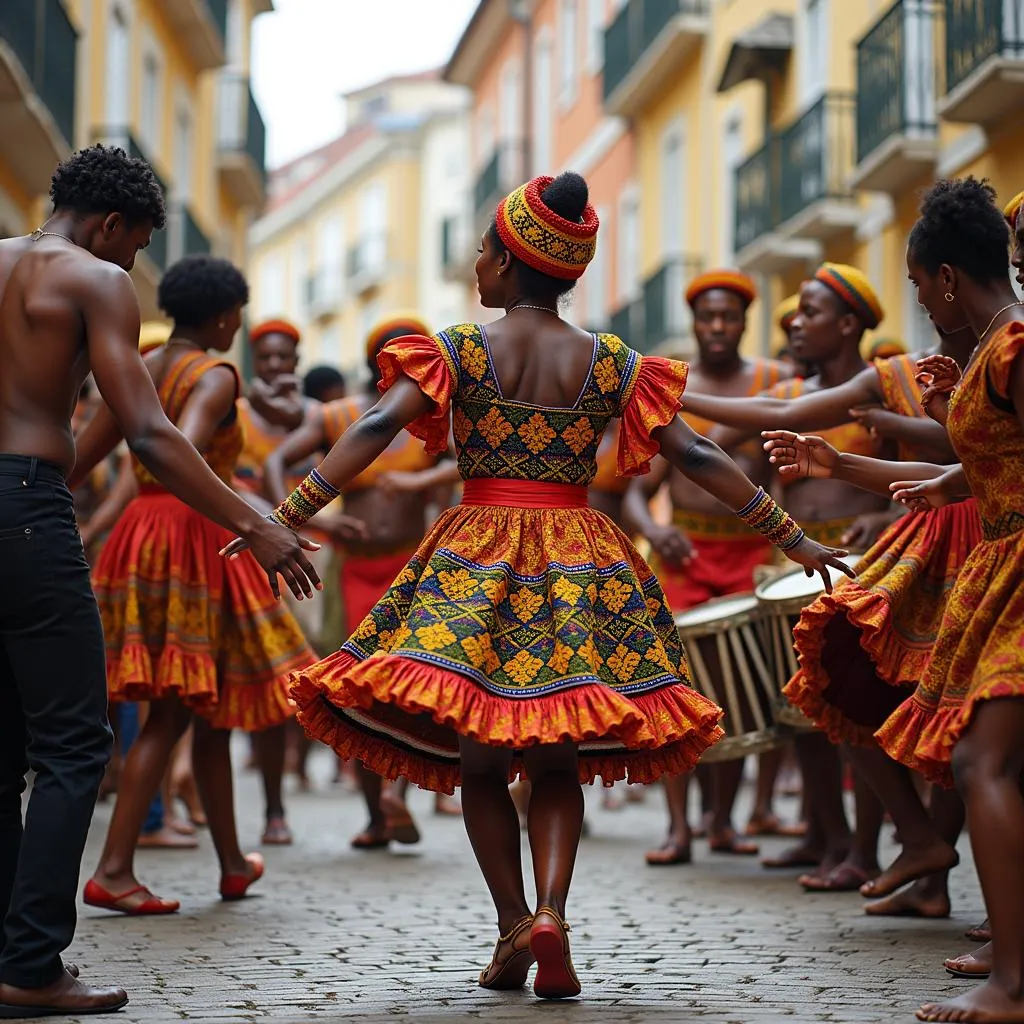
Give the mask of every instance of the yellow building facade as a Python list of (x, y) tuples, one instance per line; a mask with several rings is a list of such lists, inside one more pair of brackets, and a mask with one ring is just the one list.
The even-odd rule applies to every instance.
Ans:
[(157, 318), (156, 289), (162, 270), (186, 252), (212, 252), (246, 265), (248, 225), (265, 200), (264, 125), (248, 83), (251, 20), (272, 8), (272, 0), (4, 0), (0, 14), (0, 124), (5, 144), (0, 150), (0, 227), (6, 235), (32, 229), (46, 213), (46, 194), (54, 165), (73, 150), (97, 142), (116, 144), (150, 162), (164, 186), (169, 214), (167, 229), (157, 233), (133, 273), (144, 319)]
[(327, 362), (357, 377), (365, 374), (364, 338), (378, 320), (396, 311), (414, 309), (436, 328), (465, 318), (470, 302), (465, 282), (444, 273), (448, 251), (454, 251), (453, 217), (461, 207), (468, 178), (467, 94), (432, 71), (385, 80), (346, 96), (347, 129), (341, 137), (275, 170), (271, 176), (270, 197), (264, 214), (251, 230), (254, 318), (286, 316), (300, 327), (303, 336), (300, 352), (303, 367)]
[[(784, 340), (769, 316), (774, 303), (794, 290), (822, 259), (853, 263), (866, 272), (880, 293), (887, 315), (876, 334), (900, 338), (914, 347), (931, 344), (934, 336), (906, 281), (905, 244), (923, 191), (938, 177), (972, 174), (988, 177), (1002, 198), (1011, 196), (1024, 185), (1024, 144), (1010, 122), (1024, 88), (1024, 14), (1015, 0), (776, 0), (767, 11), (761, 0), (626, 0), (605, 29), (605, 103), (607, 112), (627, 118), (635, 135), (642, 218), (641, 274), (650, 281), (674, 248), (697, 265), (736, 265), (755, 276), (763, 299), (752, 308), (747, 343), (751, 351), (771, 352)], [(683, 137), (683, 154), (671, 156), (666, 139)]]

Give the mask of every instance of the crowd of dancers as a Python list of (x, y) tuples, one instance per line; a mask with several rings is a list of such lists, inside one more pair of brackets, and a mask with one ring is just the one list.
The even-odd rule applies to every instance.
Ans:
[[(740, 354), (754, 282), (736, 269), (706, 272), (688, 285), (697, 355), (691, 364), (636, 353), (624, 338), (581, 331), (559, 316), (560, 304), (593, 257), (600, 228), (582, 177), (535, 178), (504, 198), (481, 242), (475, 271), (482, 306), (504, 312), (493, 324), (454, 324), (435, 334), (415, 313), (395, 312), (366, 337), (367, 385), (354, 392), (327, 366), (297, 377), (301, 332), (280, 318), (249, 330), (255, 379), (245, 386), (226, 355), (242, 326), (249, 286), (229, 260), (188, 256), (166, 270), (158, 297), (170, 327), (141, 323), (127, 270), (165, 217), (161, 189), (147, 164), (100, 145), (74, 155), (53, 175), (53, 216), (31, 236), (0, 241), (0, 542), (5, 586), (0, 594), (0, 1018), (112, 1012), (128, 1002), (123, 989), (90, 986), (60, 957), (73, 938), (79, 868), (97, 794), (116, 794), (103, 851), (81, 894), (86, 904), (133, 916), (174, 914), (178, 900), (152, 892), (133, 869), (138, 846), (195, 846), (195, 825), (208, 825), (220, 865), (219, 896), (239, 900), (264, 873), (263, 859), (238, 845), (229, 738), (247, 732), (265, 793), (265, 845), (292, 842), (281, 786), (287, 765), (303, 780), (310, 741), (324, 742), (359, 783), (369, 818), (351, 844), (362, 851), (420, 840), (404, 796), (410, 783), (435, 792), (439, 813), (460, 813), (497, 913), (498, 943), (478, 982), (486, 989), (532, 988), (541, 999), (579, 995), (565, 914), (584, 813), (582, 783), (663, 784), (669, 817), (664, 842), (646, 855), (652, 868), (688, 864), (697, 830), (721, 854), (757, 855), (756, 835), (795, 835), (796, 844), (764, 867), (800, 868), (806, 892), (861, 892), (869, 915), (944, 917), (965, 818), (990, 919), (972, 931), (982, 948), (945, 962), (949, 973), (984, 982), (957, 999), (920, 1008), (922, 1021), (1024, 1022), (1024, 616), (1020, 540), (1024, 535), (1024, 316), (1007, 265), (1024, 281), (1022, 195), (1001, 209), (991, 188), (973, 179), (940, 182), (925, 195), (907, 247), (907, 271), (937, 330), (934, 349), (909, 354), (882, 342), (864, 359), (864, 335), (885, 321), (876, 289), (856, 267), (824, 262), (777, 311), (786, 358), (757, 360)], [(781, 824), (772, 803), (779, 773), (794, 761), (802, 778), (803, 822)], [(754, 813), (743, 830), (733, 816), (747, 755), (759, 755)], [(878, 864), (878, 837), (888, 812), (903, 850), (890, 866)], [(520, 853), (526, 828), (537, 898), (526, 897)], [(703, 796), (696, 828), (687, 802), (694, 771)], [(844, 812), (844, 779), (854, 785), (855, 823)], [(27, 818), (21, 808), (27, 768), (35, 772)]]

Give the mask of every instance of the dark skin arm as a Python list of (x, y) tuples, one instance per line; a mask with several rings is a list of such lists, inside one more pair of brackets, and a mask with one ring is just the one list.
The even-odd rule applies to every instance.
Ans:
[(301, 426), (306, 416), (306, 404), (299, 390), (300, 381), (297, 376), (289, 374), (278, 377), (271, 385), (255, 377), (249, 384), (249, 400), (253, 407), (270, 423), (293, 431)]
[[(312, 586), (320, 586), (319, 578), (301, 549), (300, 540), (289, 531), (264, 519), (217, 477), (186, 438), (168, 419), (160, 403), (150, 374), (137, 348), (140, 322), (138, 305), (130, 278), (114, 267), (102, 287), (83, 288), (79, 300), (85, 326), (90, 362), (97, 387), (133, 453), (169, 491), (211, 520), (245, 537), (268, 576), (275, 596), (279, 596), (278, 575), (282, 575), (296, 597), (312, 596)], [(110, 419), (99, 413), (94, 416), (83, 435), (99, 434), (99, 441), (83, 445), (87, 454), (87, 463), (76, 467), (71, 479), (80, 481), (115, 445), (106, 443), (111, 437)]]
[(650, 473), (632, 479), (625, 493), (623, 504), (623, 514), (649, 542), (662, 560), (669, 565), (686, 566), (695, 556), (694, 549), (687, 535), (676, 526), (657, 523), (650, 513), (650, 502), (667, 480), (671, 467), (667, 460), (659, 456), (652, 461)]
[(124, 510), (137, 493), (137, 486), (132, 466), (130, 454), (126, 452), (120, 460), (117, 477), (112, 488), (89, 521), (81, 530), (82, 545), (87, 549), (96, 538), (101, 536), (113, 527)]
[(946, 463), (955, 460), (956, 456), (943, 424), (928, 418), (904, 416), (879, 407), (858, 407), (850, 410), (852, 418), (882, 439), (905, 443), (922, 453), (931, 461)]

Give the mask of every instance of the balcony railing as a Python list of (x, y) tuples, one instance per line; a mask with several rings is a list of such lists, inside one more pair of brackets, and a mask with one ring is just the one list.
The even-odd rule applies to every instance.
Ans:
[(776, 223), (776, 146), (769, 141), (758, 150), (734, 171), (735, 181), (735, 206), (734, 249), (738, 252), (773, 229)]
[(523, 146), (517, 142), (504, 142), (498, 146), (480, 171), (474, 184), (473, 199), (475, 214), (478, 219), (489, 216), (503, 196), (521, 183), (523, 176)]
[(182, 211), (182, 255), (194, 255), (209, 254), (211, 250), (211, 242), (198, 225), (187, 205)]
[(679, 15), (707, 15), (709, 0), (629, 0), (605, 31), (605, 53), (603, 95), (606, 100), (622, 83), (665, 28)]
[(0, 5), (0, 36), (15, 53), (33, 87), (48, 109), (66, 142), (70, 145), (74, 138), (74, 126), (77, 34), (59, 0), (1, 0)]
[(860, 163), (888, 139), (898, 135), (915, 138), (936, 138), (936, 85), (934, 71), (935, 12), (931, 0), (898, 0), (857, 44), (856, 162)]
[(347, 275), (356, 291), (369, 287), (378, 282), (386, 271), (387, 257), (387, 235), (381, 232), (364, 235), (349, 250), (347, 256)]
[(945, 89), (949, 94), (990, 58), (999, 57), (1015, 60), (1024, 60), (1024, 4), (1019, 0), (945, 0)]
[(342, 269), (339, 265), (321, 268), (306, 279), (306, 303), (312, 315), (318, 317), (335, 313), (342, 302), (344, 294)]
[(205, 5), (212, 19), (220, 34), (222, 39), (226, 40), (227, 36), (227, 26), (228, 18), (229, 0), (204, 0)]
[(854, 164), (854, 97), (843, 94), (826, 94), (779, 136), (779, 189), (778, 212), (780, 222), (785, 221), (804, 210), (807, 206), (820, 200), (849, 198), (851, 194), (849, 180)]
[(266, 173), (265, 153), (266, 143), (266, 130), (264, 121), (252, 91), (249, 78), (243, 74), (224, 72), (219, 81), (218, 141), (220, 150), (230, 153), (245, 153), (251, 160), (252, 166), (261, 184), (265, 187)]
[(611, 333), (619, 337), (629, 346), (640, 351), (646, 351), (644, 316), (644, 303), (642, 298), (629, 301), (611, 314), (610, 321)]
[(657, 271), (646, 280), (643, 287), (644, 327), (644, 348), (649, 351), (666, 342), (683, 336), (690, 327), (690, 320), (684, 298), (686, 283), (703, 270), (703, 261), (697, 257), (676, 256), (668, 258)]

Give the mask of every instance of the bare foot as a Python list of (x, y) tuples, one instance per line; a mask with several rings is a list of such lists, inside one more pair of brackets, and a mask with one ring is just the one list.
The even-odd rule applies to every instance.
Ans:
[(949, 917), (951, 908), (948, 893), (943, 882), (940, 888), (929, 877), (919, 880), (907, 889), (880, 900), (864, 905), (864, 913), (873, 916), (915, 917), (926, 919), (943, 919)]
[(646, 863), (651, 866), (688, 865), (692, 860), (691, 844), (689, 835), (682, 836), (669, 836), (664, 844), (657, 849), (648, 851), (645, 856)]
[(166, 828), (184, 836), (194, 836), (197, 830), (195, 825), (192, 822), (185, 819), (174, 816), (166, 818), (164, 824)]
[(807, 843), (802, 843), (785, 849), (780, 856), (763, 858), (761, 862), (762, 867), (769, 869), (783, 869), (809, 867), (817, 868), (822, 865), (825, 856), (824, 851)]
[(276, 815), (268, 818), (261, 840), (264, 845), (291, 845), (293, 841), (293, 836), (284, 815)]
[(193, 774), (189, 772), (175, 773), (171, 781), (171, 792), (172, 798), (180, 800), (185, 804), (189, 819), (194, 826), (204, 827), (208, 824)]
[(973, 979), (987, 978), (991, 974), (992, 966), (992, 945), (990, 941), (974, 952), (945, 960), (944, 967), (951, 975)]
[(931, 847), (917, 849), (905, 847), (893, 863), (875, 879), (866, 883), (860, 891), (863, 896), (870, 898), (887, 896), (908, 883), (929, 875), (950, 870), (959, 863), (959, 857), (954, 848), (941, 841), (937, 841)]
[[(809, 893), (834, 893), (858, 891), (860, 886), (871, 878), (872, 872), (864, 869), (845, 860), (825, 875), (806, 874), (798, 880), (800, 885)], [(875, 867), (874, 873), (878, 873)]]
[(731, 827), (723, 830), (709, 832), (708, 837), (709, 847), (711, 852), (745, 856), (755, 855), (759, 854), (759, 846), (755, 843), (742, 841)]
[(385, 793), (380, 797), (380, 809), (385, 817), (386, 826), (391, 839), (403, 845), (412, 845), (418, 843), (421, 837), (417, 826), (404, 801), (396, 795)]
[(352, 848), (360, 850), (371, 850), (387, 848), (391, 840), (390, 832), (384, 822), (371, 822), (364, 831), (356, 835), (350, 842)]
[(435, 795), (434, 814), (441, 816), (462, 816), (462, 808), (460, 802), (453, 796), (447, 794), (439, 793)]
[(989, 942), (991, 939), (991, 933), (988, 918), (982, 924), (969, 928), (965, 933), (965, 937), (973, 941), (982, 942)]
[(189, 850), (197, 848), (199, 844), (194, 835), (183, 834), (169, 825), (165, 826), (153, 832), (145, 832), (141, 833), (136, 845), (141, 848), (185, 849)]
[(745, 836), (776, 836), (797, 837), (805, 835), (807, 831), (807, 823), (800, 823), (793, 825), (783, 825), (775, 814), (753, 813), (745, 829)]
[(918, 1020), (932, 1022), (960, 1022), (964, 1024), (1024, 1024), (1024, 1000), (1013, 997), (997, 986), (991, 980), (957, 999), (923, 1005), (917, 1013)]

